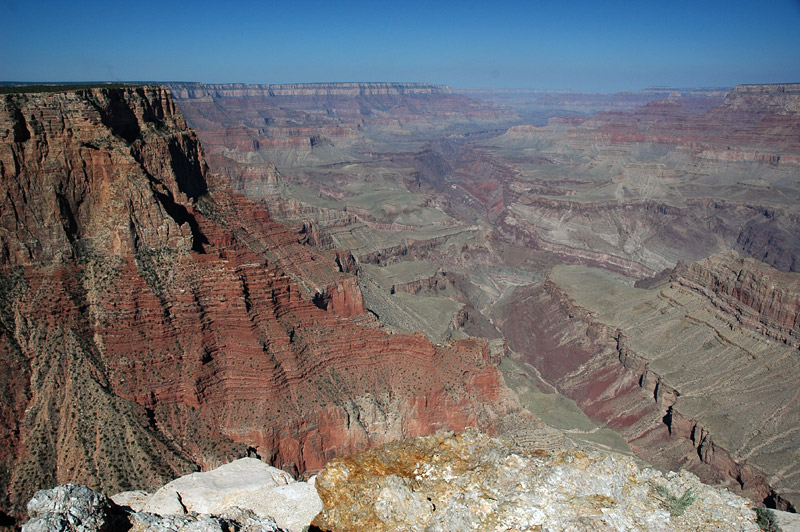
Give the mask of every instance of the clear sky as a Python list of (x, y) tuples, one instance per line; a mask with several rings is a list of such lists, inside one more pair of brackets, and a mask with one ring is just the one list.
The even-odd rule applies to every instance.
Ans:
[(702, 0), (661, 2), (614, 0), (525, 2), (448, 0), (382, 2), (292, 1), (273, 2), (140, 0), (131, 2), (0, 0), (0, 81), (135, 80), (270, 83), (329, 81), (419, 81), (469, 87), (566, 88), (605, 92), (664, 85), (677, 87), (730, 86), (740, 83), (800, 82), (800, 0), (706, 1)]

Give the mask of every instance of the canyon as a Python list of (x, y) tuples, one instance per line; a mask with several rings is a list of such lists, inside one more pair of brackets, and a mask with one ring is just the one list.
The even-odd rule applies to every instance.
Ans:
[(2, 406), (0, 427), (4, 521), (21, 514), (34, 490), (70, 481), (108, 492), (154, 487), (179, 475), (251, 454), (298, 475), (319, 470), (330, 458), (398, 438), (475, 425), (495, 431), (500, 418), (518, 411), (485, 340), (464, 338), (435, 345), (420, 334), (389, 334), (365, 309), (346, 251), (319, 250), (305, 245), (254, 203), (232, 192), (228, 181), (209, 172), (198, 142), (164, 87), (149, 86), (126, 89), (93, 88), (63, 92), (4, 95), (0, 112), (0, 195), (0, 265), (2, 272), (0, 347)]
[[(772, 507), (794, 511), (800, 503), (798, 365), (800, 342), (800, 85), (744, 85), (729, 89), (657, 89), (603, 96), (456, 90), (444, 86), (407, 83), (328, 83), (281, 85), (169, 83), (164, 86), (77, 89), (63, 92), (3, 95), (0, 110), (0, 441), (0, 519), (12, 523), (36, 489), (74, 481), (108, 494), (133, 489), (153, 490), (170, 479), (250, 455), (299, 477), (317, 473), (332, 460), (399, 439), (476, 426), (523, 454), (537, 449), (558, 454), (573, 444), (595, 458), (614, 451), (665, 469), (683, 469)], [(468, 432), (478, 446), (502, 445)], [(332, 530), (340, 526), (330, 514), (318, 522)], [(436, 445), (459, 445), (439, 435)]]
[[(799, 256), (800, 85), (743, 85), (728, 89), (656, 89), (605, 96), (517, 91), (450, 91), (442, 86), (425, 95), (427, 106), (399, 104), (400, 94), (379, 102), (365, 86), (346, 97), (318, 84), (298, 92), (257, 87), (251, 97), (229, 96), (218, 86), (196, 98), (173, 83), (176, 100), (208, 149), (210, 165), (229, 175), (245, 194), (319, 250), (350, 250), (367, 311), (397, 333), (422, 332), (437, 343), (467, 336), (489, 337), (509, 383), (527, 408), (585, 444), (631, 452), (663, 468), (689, 467), (707, 481), (728, 486), (775, 507), (792, 510), (798, 504), (797, 445), (796, 305)], [(470, 100), (462, 114), (453, 113), (453, 95)], [(226, 110), (226, 121), (212, 119), (213, 107)], [(273, 124), (282, 128), (279, 142), (272, 142)]]

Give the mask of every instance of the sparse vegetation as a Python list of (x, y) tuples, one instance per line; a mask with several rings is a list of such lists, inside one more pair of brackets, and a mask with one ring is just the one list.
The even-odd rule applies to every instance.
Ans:
[(207, 218), (216, 221), (221, 221), (222, 217), (219, 211), (219, 207), (216, 202), (210, 194), (205, 194), (198, 197), (195, 203), (197, 210)]
[(0, 328), (10, 331), (14, 330), (12, 302), (22, 294), (27, 288), (27, 282), (24, 276), (24, 271), (22, 267), (17, 266), (8, 270), (0, 275)]
[(768, 509), (764, 507), (760, 507), (755, 509), (757, 517), (756, 523), (763, 532), (778, 532), (779, 529), (776, 522), (774, 514)]
[(697, 496), (692, 488), (687, 489), (680, 498), (672, 494), (666, 486), (660, 485), (653, 485), (657, 497), (660, 501), (662, 507), (669, 512), (671, 516), (677, 517), (683, 515), (688, 507), (692, 505), (697, 500)]
[(148, 284), (155, 294), (160, 295), (172, 284), (174, 276), (173, 266), (177, 255), (177, 251), (170, 248), (162, 248), (158, 249), (140, 249), (134, 254), (138, 269), (144, 280)]

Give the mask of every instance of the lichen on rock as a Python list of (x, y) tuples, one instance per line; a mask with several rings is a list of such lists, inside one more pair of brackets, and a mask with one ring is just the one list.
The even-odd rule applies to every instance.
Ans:
[[(537, 449), (522, 450), (502, 440), (485, 436), (472, 428), (459, 435), (444, 432), (391, 444), (353, 456), (334, 460), (319, 474), (316, 484), (325, 508), (313, 523), (322, 530), (340, 532), (356, 530), (387, 531), (541, 530), (558, 531), (606, 530), (611, 531), (669, 531), (698, 530), (758, 531), (749, 501), (725, 491), (703, 485), (695, 476), (687, 472), (663, 474), (648, 468), (640, 468), (631, 457), (570, 449), (541, 450)], [(680, 515), (670, 515), (658, 495), (658, 485), (672, 493), (693, 492), (698, 498)]]

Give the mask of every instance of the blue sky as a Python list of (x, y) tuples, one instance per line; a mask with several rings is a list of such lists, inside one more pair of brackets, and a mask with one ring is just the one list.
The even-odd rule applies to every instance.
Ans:
[(740, 83), (800, 82), (800, 0), (652, 2), (643, 1), (457, 2), (344, 2), (326, 1), (238, 2), (108, 1), (60, 2), (0, 0), (0, 80), (44, 81), (133, 80), (270, 83), (329, 81), (421, 81), (466, 87), (566, 88), (606, 92), (639, 89), (648, 86), (730, 86)]

